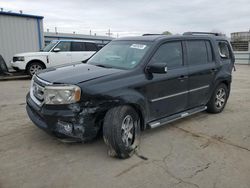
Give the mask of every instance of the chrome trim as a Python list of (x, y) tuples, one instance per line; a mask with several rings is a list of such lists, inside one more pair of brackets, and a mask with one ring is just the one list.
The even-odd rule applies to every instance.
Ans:
[(205, 86), (200, 87), (185, 91), (170, 95), (158, 98), (152, 99), (149, 101), (154, 102), (161, 100), (173, 97), (185, 94), (197, 91), (203, 89), (209, 88), (209, 85), (205, 85)]
[[(31, 81), (30, 92), (30, 96), (33, 101), (39, 106), (42, 106), (44, 102), (40, 102), (34, 95), (33, 91), (34, 79), (35, 78), (40, 82), (45, 84), (46, 85), (52, 85), (52, 83), (46, 81), (40, 78), (35, 75), (34, 75)], [(40, 87), (43, 87), (39, 85), (40, 84), (34, 83)]]
[(170, 95), (158, 98), (150, 100), (152, 101), (150, 102), (155, 102), (161, 100), (173, 97), (184, 94), (188, 93), (188, 91), (183, 91), (185, 92), (182, 92)]
[(187, 117), (192, 115), (203, 111), (207, 109), (207, 106), (204, 106), (204, 107), (197, 110), (193, 112), (185, 112), (181, 113), (179, 117), (174, 118), (167, 121), (161, 122), (157, 121), (159, 122), (155, 122), (149, 123), (150, 128), (155, 128), (163, 125), (166, 124), (170, 123), (183, 118)]
[(34, 76), (35, 78), (41, 82), (47, 85), (52, 85), (52, 83), (44, 80), (35, 75)]
[(150, 127), (153, 128), (160, 126), (161, 123), (159, 122), (155, 122), (157, 123), (150, 124)]
[(209, 85), (207, 85), (197, 88), (189, 90), (189, 92), (193, 92), (199, 90), (209, 88)]
[(31, 81), (30, 92), (30, 96), (33, 101), (39, 106), (42, 106), (42, 103), (38, 100), (36, 98), (33, 93), (33, 88), (34, 80), (33, 77)]

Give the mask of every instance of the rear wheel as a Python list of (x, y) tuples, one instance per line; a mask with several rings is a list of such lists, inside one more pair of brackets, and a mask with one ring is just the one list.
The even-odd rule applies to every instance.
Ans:
[(128, 106), (121, 106), (110, 109), (105, 116), (104, 120), (103, 129), (103, 137), (105, 142), (108, 146), (109, 147), (108, 154), (111, 156), (121, 158), (128, 158), (132, 156), (139, 144), (140, 130), (140, 120), (139, 116), (135, 110), (132, 107)]
[(43, 64), (39, 62), (34, 62), (30, 64), (29, 64), (27, 68), (27, 71), (30, 76), (32, 76), (39, 71), (45, 68)]
[(228, 98), (228, 94), (229, 94), (227, 86), (224, 84), (222, 83), (218, 85), (214, 91), (210, 100), (207, 105), (207, 111), (211, 113), (220, 113), (224, 108), (226, 104)]

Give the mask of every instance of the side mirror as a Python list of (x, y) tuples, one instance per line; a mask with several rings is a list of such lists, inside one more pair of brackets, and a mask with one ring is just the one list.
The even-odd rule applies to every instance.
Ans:
[(53, 52), (60, 52), (60, 48), (55, 48), (54, 47)]
[(146, 70), (151, 73), (156, 73), (163, 74), (167, 73), (168, 70), (167, 67), (166, 63), (158, 63), (151, 65), (147, 66)]

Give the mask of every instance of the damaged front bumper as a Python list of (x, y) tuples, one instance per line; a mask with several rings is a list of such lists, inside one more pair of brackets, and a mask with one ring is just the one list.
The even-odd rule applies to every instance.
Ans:
[(87, 141), (92, 139), (96, 137), (99, 131), (100, 127), (97, 117), (98, 117), (98, 113), (95, 108), (85, 107), (81, 107), (80, 104), (62, 105), (64, 106), (54, 105), (47, 105), (39, 106), (31, 99), (29, 93), (26, 98), (27, 104), (26, 109), (29, 117), (35, 125), (44, 130), (50, 134), (56, 135), (60, 135), (82, 141)]

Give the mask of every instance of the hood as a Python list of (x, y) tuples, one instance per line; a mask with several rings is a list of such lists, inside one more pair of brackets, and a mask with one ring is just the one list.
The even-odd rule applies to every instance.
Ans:
[(15, 54), (14, 57), (21, 56), (27, 57), (28, 56), (42, 56), (47, 55), (51, 52), (26, 52), (28, 53), (23, 53)]
[(112, 68), (104, 68), (93, 65), (80, 63), (81, 64), (76, 64), (68, 66), (58, 67), (54, 67), (46, 69), (38, 73), (37, 76), (42, 79), (49, 82), (54, 83), (75, 84), (79, 83), (84, 82), (102, 77), (113, 74), (118, 73), (124, 72), (125, 70), (116, 69)]

